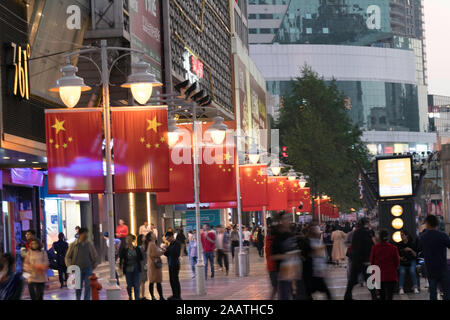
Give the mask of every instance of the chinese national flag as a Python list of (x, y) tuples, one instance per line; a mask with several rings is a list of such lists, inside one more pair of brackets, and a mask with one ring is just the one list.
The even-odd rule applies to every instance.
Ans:
[[(171, 149), (170, 154), (171, 154), (170, 161), (169, 177), (170, 183), (170, 188), (169, 192), (157, 192), (157, 204), (160, 205), (187, 204), (194, 203), (193, 169), (192, 162), (192, 154), (190, 146), (178, 146), (178, 145)], [(185, 163), (185, 161), (176, 161), (178, 160), (182, 160), (184, 155), (188, 155), (185, 159), (189, 159), (189, 163)]]
[(272, 211), (285, 210), (287, 206), (288, 197), (287, 186), (287, 179), (284, 177), (268, 177), (268, 190), (269, 204), (266, 210)]
[(92, 109), (62, 110), (46, 110), (45, 116), (46, 130), (46, 138), (48, 169), (48, 182), (50, 194), (84, 193), (103, 193), (105, 189), (104, 182), (102, 144), (103, 140), (102, 135), (102, 113), (100, 109)]
[(319, 212), (319, 205), (320, 207), (320, 212), (321, 216), (329, 216), (329, 218), (332, 214), (332, 206), (329, 199), (319, 199), (321, 200), (315, 199), (315, 214), (318, 214)]
[(288, 191), (288, 199), (287, 206), (286, 210), (291, 211), (294, 206), (297, 209), (300, 204), (301, 199), (300, 201), (301, 193), (300, 195), (301, 188), (300, 188), (298, 180), (290, 181), (288, 179), (287, 183)]
[(300, 201), (303, 206), (300, 212), (311, 212), (312, 208), (312, 203), (310, 193), (310, 188), (304, 188), (300, 189)]
[(236, 161), (236, 156), (234, 144), (226, 146), (227, 141), (233, 141), (233, 135), (231, 131), (226, 133), (228, 134), (223, 144), (218, 146), (212, 143), (205, 143), (201, 148), (201, 153), (202, 159), (199, 168), (200, 192), (200, 203), (221, 202), (232, 202), (236, 201), (236, 173), (235, 169)]
[(249, 208), (266, 206), (268, 205), (267, 188), (267, 165), (244, 165), (240, 166), (241, 202), (243, 208)]
[(133, 108), (125, 107), (123, 108), (112, 108), (112, 134), (114, 141), (114, 165), (115, 173), (114, 177), (115, 191), (120, 193), (127, 192), (152, 192), (169, 191), (169, 147), (167, 143), (168, 123), (168, 114), (167, 107), (137, 107)]

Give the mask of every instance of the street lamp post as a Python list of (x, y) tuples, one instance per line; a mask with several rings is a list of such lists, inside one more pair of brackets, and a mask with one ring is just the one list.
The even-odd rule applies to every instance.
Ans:
[[(101, 82), (103, 89), (103, 112), (105, 144), (106, 170), (106, 184), (105, 188), (106, 204), (106, 208), (108, 215), (108, 228), (109, 238), (108, 257), (110, 273), (109, 282), (106, 291), (108, 300), (120, 300), (120, 288), (117, 284), (115, 278), (116, 274), (115, 251), (113, 241), (115, 232), (114, 225), (113, 190), (111, 163), (112, 165), (111, 142), (110, 98), (109, 83), (110, 73), (112, 68), (118, 60), (133, 53), (143, 54), (143, 51), (119, 47), (107, 47), (107, 40), (101, 40), (101, 44), (100, 48), (92, 48), (79, 50), (66, 55), (67, 66), (62, 69), (64, 76), (57, 81), (57, 86), (49, 91), (59, 92), (62, 101), (70, 108), (74, 107), (78, 102), (82, 91), (91, 90), (83, 82), (81, 78), (75, 76), (77, 68), (70, 65), (70, 59), (72, 56), (95, 52), (101, 54), (101, 68), (91, 58), (80, 56), (92, 62), (100, 72), (101, 76)], [(127, 84), (123, 85), (125, 87), (130, 87), (133, 95), (140, 104), (146, 104), (151, 95), (152, 87), (163, 85), (156, 81), (154, 75), (147, 72), (147, 67), (145, 62), (140, 62), (138, 66), (141, 72), (130, 76)], [(125, 51), (129, 53), (120, 56), (108, 67), (108, 55), (109, 50), (118, 51)]]

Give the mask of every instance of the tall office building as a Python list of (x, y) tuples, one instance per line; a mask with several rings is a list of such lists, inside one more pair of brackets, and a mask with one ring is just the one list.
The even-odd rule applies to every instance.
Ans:
[[(364, 131), (364, 138), (372, 154), (386, 154), (433, 150), (437, 134), (428, 132), (427, 74), (423, 22), (423, 0), (250, 0), (248, 8), (250, 54), (267, 81), (268, 90), (282, 107), (282, 96), (290, 90), (290, 80), (299, 76), (301, 67), (307, 64), (327, 81), (336, 79), (336, 84), (347, 96), (349, 114), (355, 124), (359, 125)], [(277, 117), (277, 107), (273, 115)]]

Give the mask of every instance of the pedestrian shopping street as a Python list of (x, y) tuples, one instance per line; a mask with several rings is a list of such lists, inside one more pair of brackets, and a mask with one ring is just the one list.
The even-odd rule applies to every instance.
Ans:
[[(234, 269), (234, 265), (230, 265), (230, 271), (229, 276), (225, 276), (225, 271), (221, 272), (217, 264), (215, 266), (216, 275), (214, 279), (210, 278), (208, 272), (208, 279), (205, 284), (207, 295), (202, 297), (196, 296), (196, 280), (192, 278), (189, 262), (185, 255), (181, 260), (182, 266), (180, 272), (181, 291), (183, 300), (268, 300), (270, 297), (270, 285), (265, 263), (265, 259), (258, 256), (256, 248), (250, 247), (250, 273), (248, 277), (240, 278), (235, 275)], [(343, 300), (347, 280), (346, 275), (346, 268), (342, 266), (340, 267), (330, 266), (328, 270), (327, 283), (335, 299), (339, 300)], [(45, 300), (75, 300), (75, 290), (71, 290), (67, 288), (60, 289), (56, 276), (50, 283), (50, 288), (45, 291)], [(420, 294), (416, 294), (394, 295), (394, 300), (428, 300), (428, 291), (424, 288), (425, 280), (421, 279), (421, 290)], [(170, 287), (168, 270), (166, 262), (164, 259), (163, 274), (163, 290), (165, 298), (170, 297), (172, 293)], [(353, 298), (356, 300), (370, 300), (370, 295), (367, 289), (358, 285), (353, 289)], [(100, 282), (105, 287), (108, 275), (108, 270), (107, 265), (103, 264), (96, 269)], [(120, 277), (121, 295), (122, 300), (128, 300), (125, 278)], [(326, 299), (325, 295), (317, 292), (313, 297), (318, 300)], [(102, 290), (100, 293), (100, 300), (106, 300), (106, 291)], [(146, 298), (150, 299), (147, 282), (146, 287)], [(23, 295), (23, 299), (29, 299), (26, 289)], [(154, 295), (158, 298), (156, 287)]]

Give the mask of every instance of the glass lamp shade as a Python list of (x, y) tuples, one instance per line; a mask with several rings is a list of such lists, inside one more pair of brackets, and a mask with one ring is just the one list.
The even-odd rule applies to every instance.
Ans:
[(403, 212), (403, 208), (399, 205), (394, 205), (391, 209), (391, 214), (396, 217), (397, 217), (401, 216)]
[(291, 181), (295, 181), (296, 177), (297, 176), (288, 176), (288, 180)]
[(143, 105), (147, 103), (150, 98), (152, 94), (153, 87), (152, 83), (134, 83), (130, 85), (130, 87), (133, 97), (139, 104)]
[(287, 175), (289, 181), (295, 181), (297, 177), (295, 172), (292, 168), (290, 171), (289, 169), (288, 177)]
[(79, 86), (61, 86), (63, 87), (59, 87), (59, 93), (60, 97), (63, 102), (68, 108), (72, 108), (76, 106), (80, 99), (81, 95), (81, 89), (83, 89)]
[(270, 167), (271, 170), (274, 175), (277, 176), (279, 175), (281, 171), (281, 167), (275, 166), (274, 167)]
[(211, 130), (210, 133), (212, 139), (214, 143), (214, 144), (218, 145), (222, 144), (225, 139), (226, 131), (222, 130)]
[(174, 132), (170, 132), (169, 130), (168, 135), (168, 141), (169, 147), (171, 147), (175, 146), (179, 139), (179, 133), (175, 131)]
[(258, 163), (259, 159), (260, 159), (260, 155), (257, 153), (253, 153), (249, 154), (249, 159), (252, 164), (254, 164)]
[(398, 218), (397, 218), (392, 221), (392, 226), (393, 228), (398, 230), (403, 228), (404, 223), (402, 219)]
[(300, 188), (304, 188), (306, 185), (306, 181), (304, 181), (300, 180), (299, 183)]

